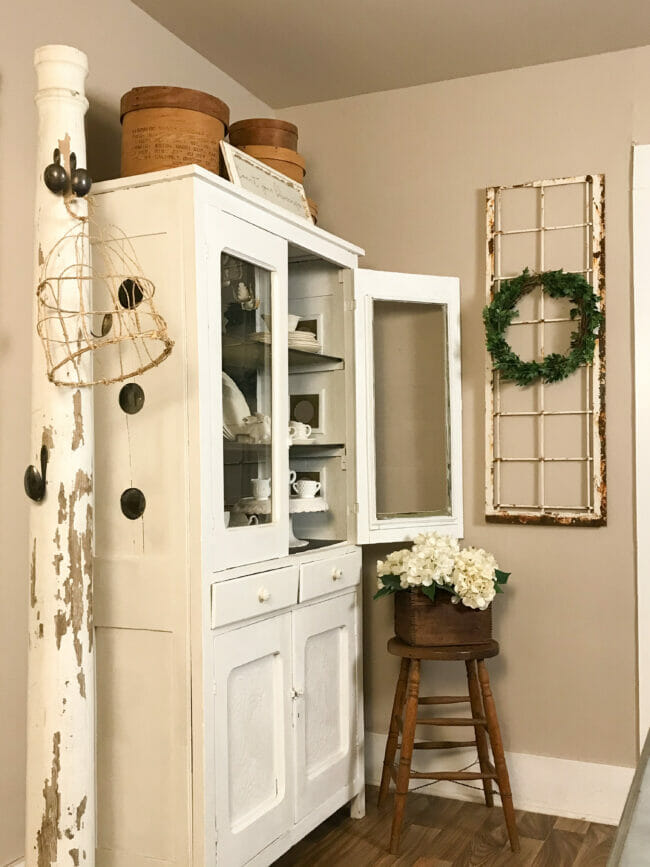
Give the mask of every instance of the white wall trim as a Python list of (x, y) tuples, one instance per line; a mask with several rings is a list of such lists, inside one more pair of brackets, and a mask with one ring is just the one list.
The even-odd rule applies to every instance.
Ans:
[(639, 741), (643, 745), (650, 725), (650, 620), (650, 508), (650, 401), (650, 294), (650, 145), (635, 145), (633, 149), (633, 188), (632, 192), (633, 232), (634, 337), (636, 508), (635, 512), (637, 563), (637, 630), (638, 652), (638, 711)]
[(18, 859), (13, 861), (6, 864), (5, 867), (25, 867), (25, 862), (24, 858), (20, 858)]
[[(588, 820), (605, 824), (618, 824), (634, 772), (634, 768), (623, 767), (525, 754), (506, 753), (515, 807), (527, 811)], [(468, 748), (444, 752), (433, 757), (424, 753), (430, 751), (415, 751), (413, 768), (419, 770), (449, 770), (463, 768), (476, 758), (476, 753)], [(366, 781), (370, 784), (379, 785), (386, 739), (384, 734), (366, 732)], [(483, 791), (442, 781), (419, 791), (427, 794), (483, 803)], [(422, 780), (414, 780), (412, 786), (422, 785)]]

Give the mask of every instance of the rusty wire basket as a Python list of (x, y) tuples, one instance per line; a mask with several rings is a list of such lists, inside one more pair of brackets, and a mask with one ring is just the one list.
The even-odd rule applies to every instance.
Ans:
[[(48, 379), (57, 386), (79, 387), (118, 382), (138, 375), (160, 364), (170, 353), (174, 344), (168, 334), (166, 322), (154, 306), (155, 285), (142, 272), (130, 240), (116, 226), (101, 227), (87, 217), (77, 217), (78, 222), (59, 239), (42, 262), (41, 277), (37, 289), (38, 309), (37, 330), (45, 352)], [(72, 262), (59, 269), (57, 262)]]

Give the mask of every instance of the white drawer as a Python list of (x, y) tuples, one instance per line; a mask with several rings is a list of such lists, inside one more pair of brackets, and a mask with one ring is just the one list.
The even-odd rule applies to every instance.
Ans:
[(304, 564), (300, 568), (300, 603), (314, 598), (359, 584), (361, 579), (361, 550), (352, 553)]
[(238, 621), (255, 617), (296, 604), (298, 596), (299, 570), (297, 565), (215, 583), (211, 586), (211, 628), (217, 628)]

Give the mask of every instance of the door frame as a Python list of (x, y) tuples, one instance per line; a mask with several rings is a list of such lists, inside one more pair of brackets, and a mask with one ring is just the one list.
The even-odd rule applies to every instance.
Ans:
[(638, 737), (642, 745), (650, 726), (650, 631), (647, 627), (650, 622), (650, 534), (646, 531), (650, 526), (650, 451), (643, 445), (650, 441), (650, 343), (647, 338), (650, 327), (650, 145), (633, 145), (632, 233), (633, 239), (634, 371), (635, 442), (635, 473), (636, 491), (635, 514), (637, 615), (638, 725)]

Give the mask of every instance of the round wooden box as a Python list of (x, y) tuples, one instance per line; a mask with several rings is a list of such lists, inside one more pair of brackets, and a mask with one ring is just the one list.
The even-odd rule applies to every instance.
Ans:
[(306, 173), (306, 161), (299, 153), (285, 148), (268, 146), (254, 146), (241, 146), (239, 149), (292, 179), (301, 184)]
[(121, 175), (127, 176), (192, 164), (196, 164), (218, 174), (220, 161), (220, 142), (227, 132), (229, 120), (229, 107), (215, 96), (199, 91), (176, 87), (151, 86), (135, 88), (123, 95), (121, 102), (122, 138)]
[(249, 118), (233, 123), (229, 131), (229, 137), (230, 143), (237, 147), (254, 145), (273, 146), (296, 151), (298, 139), (298, 128), (290, 122), (271, 118)]

